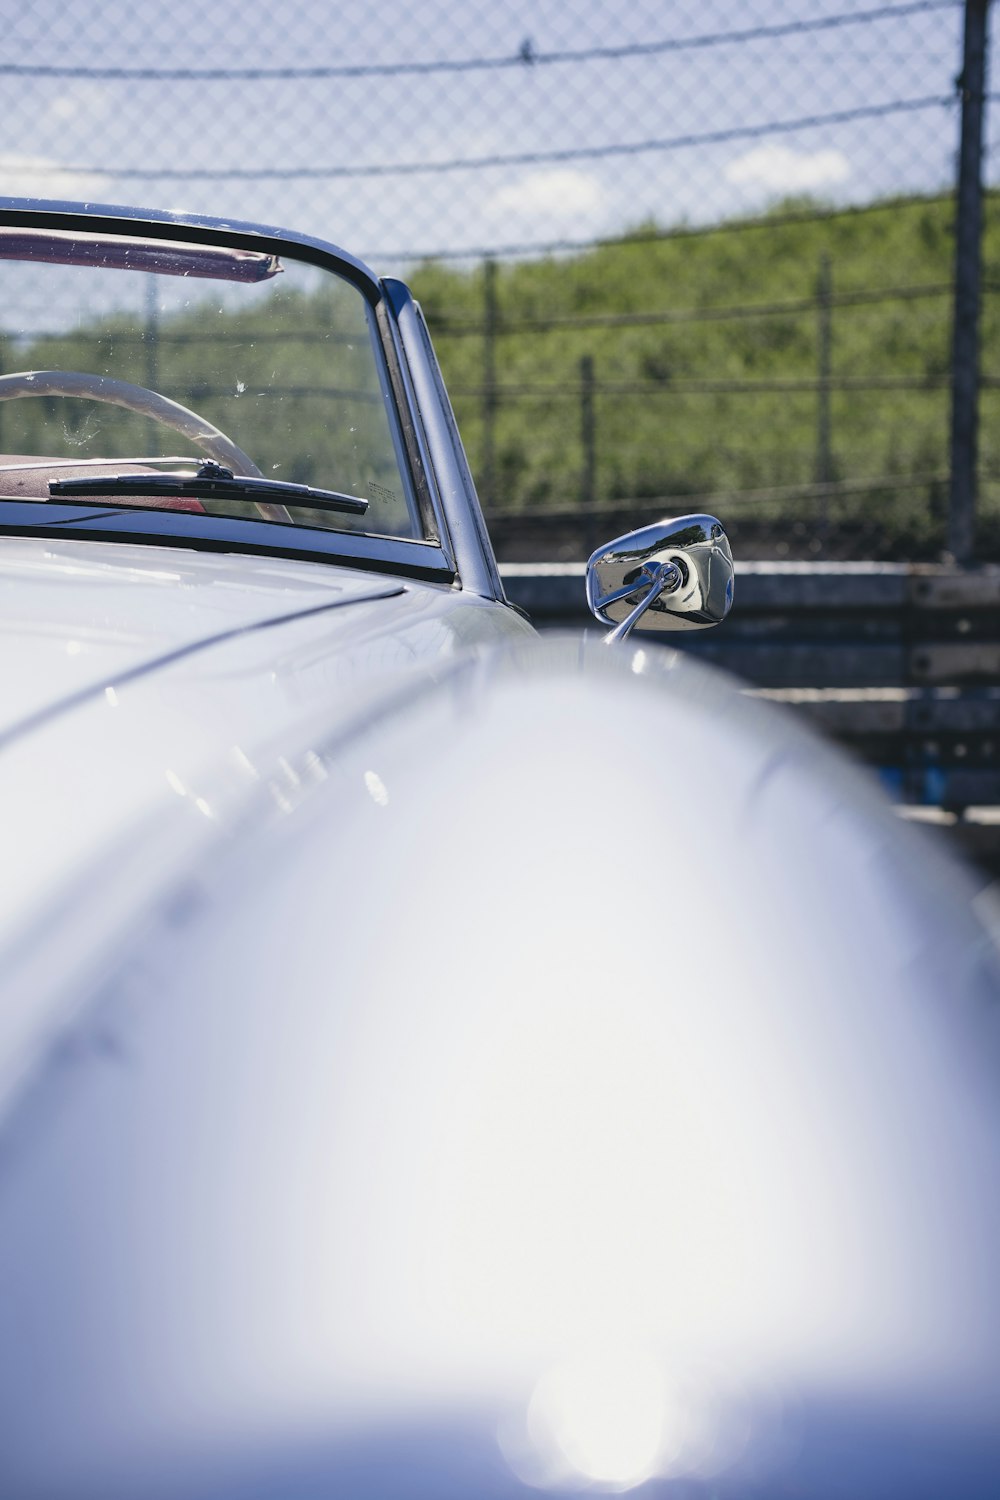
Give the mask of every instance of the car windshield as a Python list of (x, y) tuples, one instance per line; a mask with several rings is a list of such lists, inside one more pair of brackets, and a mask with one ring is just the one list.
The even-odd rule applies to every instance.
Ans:
[[(0, 227), (0, 497), (46, 501), (62, 494), (49, 486), (88, 481), (86, 501), (272, 520), (279, 524), (407, 538), (423, 536), (372, 306), (362, 291), (343, 275), (282, 253), (124, 235)], [(281, 487), (310, 485), (315, 495)], [(151, 475), (148, 495), (136, 480)]]

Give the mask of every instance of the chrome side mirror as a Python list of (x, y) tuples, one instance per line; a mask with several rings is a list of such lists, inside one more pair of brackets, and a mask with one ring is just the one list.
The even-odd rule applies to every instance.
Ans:
[(720, 523), (712, 516), (696, 514), (665, 520), (620, 537), (594, 552), (587, 565), (587, 594), (589, 607), (598, 619), (615, 627), (605, 639), (610, 643), (624, 638), (640, 620), (642, 629), (677, 631), (707, 628), (719, 624), (727, 616), (733, 602), (734, 566), (728, 539)]

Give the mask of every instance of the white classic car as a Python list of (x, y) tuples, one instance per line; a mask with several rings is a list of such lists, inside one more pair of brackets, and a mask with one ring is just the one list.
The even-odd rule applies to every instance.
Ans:
[(732, 600), (732, 558), (713, 517), (684, 517), (612, 542), (590, 561), (588, 592), (612, 639), (542, 638), (507, 604), (428, 334), (410, 294), (328, 244), (255, 226), (74, 205), (4, 203), (0, 211), (0, 726), (0, 1496), (14, 1500), (277, 1500), (495, 1497), (633, 1490), (672, 1496), (963, 1497), (1000, 1494), (1000, 968), (978, 884), (894, 814), (861, 773), (727, 681), (630, 632), (698, 628), (722, 619)]

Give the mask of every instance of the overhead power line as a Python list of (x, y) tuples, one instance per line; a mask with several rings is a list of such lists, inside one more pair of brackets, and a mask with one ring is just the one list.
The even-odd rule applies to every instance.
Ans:
[(72, 66), (65, 64), (0, 64), (0, 76), (143, 81), (237, 81), (342, 79), (464, 73), (653, 56), (828, 31), (923, 13), (959, 9), (960, 0), (912, 0), (902, 4), (885, 4), (864, 10), (740, 29), (582, 49), (536, 50), (530, 39), (524, 39), (516, 53), (455, 59), (444, 58), (383, 63), (338, 64), (303, 66), (191, 67)]
[[(931, 393), (950, 387), (951, 374), (943, 373), (938, 375), (908, 376), (875, 375), (834, 377), (828, 380), (811, 378), (737, 379), (692, 379), (595, 382), (592, 386), (573, 382), (512, 384), (487, 386), (480, 384), (451, 384), (450, 389), (453, 396), (480, 397), (489, 390), (498, 400), (534, 399), (579, 399), (586, 389), (595, 395), (652, 397), (657, 396), (788, 394), (812, 394), (823, 388), (838, 391), (899, 390)], [(980, 384), (989, 388), (1000, 386), (1000, 377), (984, 375)]]
[[(499, 336), (529, 332), (568, 331), (579, 329), (634, 327), (814, 314), (821, 299), (814, 296), (771, 303), (694, 307), (630, 313), (590, 314), (524, 318), (505, 318), (499, 311), (494, 332)], [(863, 289), (833, 293), (822, 300), (831, 307), (849, 307), (876, 304), (888, 301), (908, 301), (949, 295), (953, 289), (949, 282), (898, 287)], [(439, 320), (427, 316), (435, 339), (451, 336), (482, 336), (487, 326), (480, 320), (455, 321)]]
[[(498, 337), (537, 333), (561, 333), (587, 329), (637, 327), (728, 321), (815, 314), (820, 299), (817, 295), (775, 302), (677, 308), (628, 313), (599, 313), (507, 318), (499, 308), (493, 331)], [(229, 345), (246, 349), (271, 345), (332, 347), (352, 344), (355, 335), (324, 328), (277, 330), (271, 328), (209, 329), (202, 330), (157, 328), (156, 339), (161, 346)], [(948, 297), (954, 288), (948, 282), (877, 288), (861, 288), (832, 293), (822, 300), (831, 307), (862, 307), (894, 301), (913, 301)], [(426, 315), (434, 340), (449, 337), (483, 337), (488, 325), (480, 319), (444, 319)], [(145, 345), (150, 334), (142, 328), (98, 335), (98, 342), (110, 348)], [(982, 289), (992, 293), (1000, 288), (988, 281)]]
[(722, 506), (740, 502), (752, 504), (789, 499), (819, 501), (894, 490), (904, 491), (947, 482), (948, 474), (941, 471), (928, 471), (902, 475), (886, 475), (833, 481), (811, 482), (754, 489), (730, 489), (691, 494), (667, 494), (659, 496), (620, 497), (583, 508), (577, 501), (543, 508), (534, 504), (529, 510), (514, 510), (500, 506), (484, 507), (484, 515), (490, 524), (509, 522), (523, 525), (556, 520), (574, 520), (585, 516), (598, 517), (618, 514), (625, 510), (637, 516), (646, 512), (661, 514), (694, 509), (715, 511)]
[[(705, 224), (645, 228), (615, 235), (458, 248), (373, 250), (365, 249), (360, 257), (368, 263), (377, 265), (430, 261), (453, 262), (490, 258), (501, 259), (582, 252), (605, 248), (644, 248), (660, 242), (703, 238), (714, 234), (778, 228), (795, 225), (926, 207), (944, 202), (946, 194), (911, 194), (870, 203), (808, 209), (728, 219)], [(995, 197), (995, 192), (987, 188), (984, 195), (988, 199)]]
[(616, 158), (759, 138), (953, 105), (953, 96), (936, 95), (892, 101), (790, 119), (634, 142), (438, 160), (310, 167), (178, 168), (60, 165), (40, 167), (37, 163), (5, 164), (7, 175), (51, 173), (62, 175), (103, 175), (123, 180), (220, 181), (321, 180), (443, 174), (450, 172)]

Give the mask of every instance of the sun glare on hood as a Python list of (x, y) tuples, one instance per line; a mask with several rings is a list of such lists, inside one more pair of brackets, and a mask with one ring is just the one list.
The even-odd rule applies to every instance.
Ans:
[(663, 1374), (656, 1362), (645, 1354), (625, 1354), (577, 1359), (552, 1368), (538, 1381), (528, 1411), (528, 1439), (558, 1467), (567, 1467), (590, 1483), (614, 1490), (630, 1489), (655, 1473), (666, 1433), (667, 1392)]

